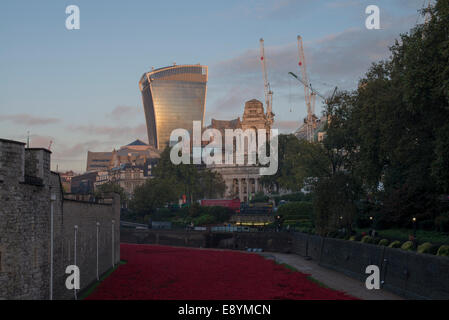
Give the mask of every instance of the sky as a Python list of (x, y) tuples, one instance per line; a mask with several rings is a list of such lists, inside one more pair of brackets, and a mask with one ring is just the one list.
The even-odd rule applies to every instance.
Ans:
[[(31, 147), (48, 147), (51, 140), (52, 170), (85, 172), (87, 151), (110, 151), (138, 139), (148, 141), (144, 114), (138, 81), (145, 71), (174, 64), (203, 64), (209, 67), (205, 125), (209, 124), (211, 118), (227, 120), (242, 117), (245, 101), (255, 98), (265, 102), (259, 50), (259, 39), (264, 38), (268, 75), (273, 93), (274, 127), (287, 134), (298, 128), (306, 113), (303, 86), (288, 75), (289, 71), (299, 74), (296, 35), (303, 36), (309, 78), (314, 88), (324, 95), (330, 94), (336, 86), (341, 90), (353, 90), (372, 63), (389, 58), (389, 48), (399, 36), (424, 21), (418, 12), (428, 0), (209, 0), (173, 1), (133, 0), (129, 1), (75, 0), (48, 0), (38, 1), (8, 0), (0, 3), (0, 138), (26, 142), (29, 131)], [(365, 7), (376, 4), (380, 10), (380, 30), (367, 30)], [(68, 5), (77, 5), (80, 10), (80, 30), (67, 30), (65, 24), (68, 15), (65, 11)], [(316, 113), (320, 113), (322, 103), (317, 101)]]

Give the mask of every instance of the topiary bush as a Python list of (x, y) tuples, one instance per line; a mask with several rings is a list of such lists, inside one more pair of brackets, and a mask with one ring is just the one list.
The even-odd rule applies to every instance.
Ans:
[(418, 246), (417, 251), (418, 253), (435, 254), (437, 253), (438, 247), (429, 242), (426, 242)]
[(403, 243), (401, 247), (402, 250), (410, 251), (413, 250), (414, 245), (412, 241), (407, 241)]
[(401, 242), (399, 241), (393, 241), (393, 243), (392, 241), (388, 247), (391, 248), (400, 248), (401, 246)]
[(362, 243), (370, 243), (372, 244), (374, 240), (373, 239), (371, 236), (365, 235), (367, 236), (364, 236), (361, 240)]
[(438, 249), (437, 254), (439, 256), (445, 256), (449, 257), (449, 245), (443, 245)]
[(387, 239), (381, 239), (378, 244), (378, 245), (383, 246), (388, 246), (389, 242), (389, 240)]

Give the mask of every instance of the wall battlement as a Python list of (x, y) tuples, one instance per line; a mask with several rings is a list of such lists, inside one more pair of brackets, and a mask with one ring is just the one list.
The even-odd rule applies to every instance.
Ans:
[(21, 142), (10, 140), (0, 139), (0, 181), (11, 183), (25, 183), (39, 185), (48, 185), (50, 177), (50, 151), (42, 148), (25, 148), (25, 144)]

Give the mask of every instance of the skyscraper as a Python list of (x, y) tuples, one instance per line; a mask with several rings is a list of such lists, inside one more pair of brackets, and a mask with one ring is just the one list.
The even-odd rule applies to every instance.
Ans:
[(139, 86), (142, 94), (143, 104), (147, 126), (149, 144), (161, 150), (168, 146), (171, 132), (175, 129), (180, 128), (185, 129), (192, 133), (192, 127), (193, 121), (200, 121), (203, 125), (204, 119), (207, 87), (208, 71), (207, 66), (195, 65), (174, 65), (168, 67), (160, 68), (144, 74), (139, 81)]

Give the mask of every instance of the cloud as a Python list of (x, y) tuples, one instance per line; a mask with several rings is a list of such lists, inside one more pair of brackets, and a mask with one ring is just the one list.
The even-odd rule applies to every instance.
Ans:
[(298, 129), (300, 125), (300, 121), (299, 120), (297, 121), (275, 121), (273, 125), (273, 128), (279, 129), (280, 133), (289, 133), (293, 132), (297, 129)]
[[(382, 22), (382, 30), (368, 30), (363, 27), (357, 28), (349, 28), (340, 32), (332, 33), (320, 38), (309, 40), (304, 38), (304, 43), (309, 79), (315, 89), (324, 96), (331, 95), (336, 85), (341, 90), (352, 90), (356, 88), (358, 82), (368, 70), (372, 63), (387, 59), (390, 55), (389, 47), (399, 38), (401, 33), (407, 32), (416, 24), (416, 15), (405, 16), (401, 18), (389, 16), (385, 12)], [(244, 102), (251, 98), (263, 98), (263, 87), (262, 72), (258, 47), (244, 52), (229, 59), (221, 61), (211, 65), (209, 87), (215, 97), (219, 97), (218, 88), (222, 91), (220, 99), (216, 98), (212, 101), (208, 101), (208, 114), (215, 113), (226, 119), (235, 118), (242, 115)], [(276, 115), (276, 120), (283, 122), (285, 129), (292, 115), (288, 110), (293, 109), (295, 116), (298, 120), (297, 127), (305, 113), (304, 91), (301, 83), (289, 76), (287, 72), (293, 72), (300, 76), (296, 38), (292, 42), (277, 46), (271, 46), (265, 42), (266, 60), (271, 87), (274, 92), (273, 111)], [(322, 101), (317, 98), (317, 113)]]
[(53, 124), (61, 122), (61, 120), (57, 118), (45, 117), (34, 116), (29, 114), (13, 114), (11, 115), (0, 115), (0, 121), (9, 121), (16, 124), (22, 125), (26, 125), (30, 126), (35, 125), (44, 125)]
[(240, 86), (232, 86), (225, 91), (221, 88), (208, 88), (208, 93), (213, 92), (215, 97), (214, 101), (207, 102), (211, 107), (206, 107), (206, 125), (210, 123), (209, 119), (212, 118), (222, 120), (236, 119), (238, 117), (242, 118), (245, 102), (254, 98), (263, 93), (259, 88), (249, 85), (243, 84)]
[(145, 124), (141, 124), (136, 126), (99, 126), (88, 124), (90, 125), (69, 126), (68, 129), (71, 130), (84, 133), (86, 134), (107, 136), (111, 138), (119, 138), (124, 139), (128, 138), (133, 139), (147, 135), (147, 129)]
[(238, 17), (247, 19), (272, 20), (282, 20), (298, 18), (307, 14), (319, 0), (249, 0), (251, 1), (240, 2), (235, 6), (227, 10), (224, 14), (228, 17), (235, 19)]
[(127, 119), (132, 118), (130, 117), (142, 116), (143, 109), (138, 107), (132, 106), (116, 106), (111, 112), (106, 115), (106, 117), (115, 120), (122, 120), (125, 115)]
[(362, 5), (362, 1), (358, 0), (348, 0), (344, 1), (338, 0), (336, 1), (332, 1), (328, 3), (327, 2), (327, 7), (332, 8), (343, 8), (357, 6)]

